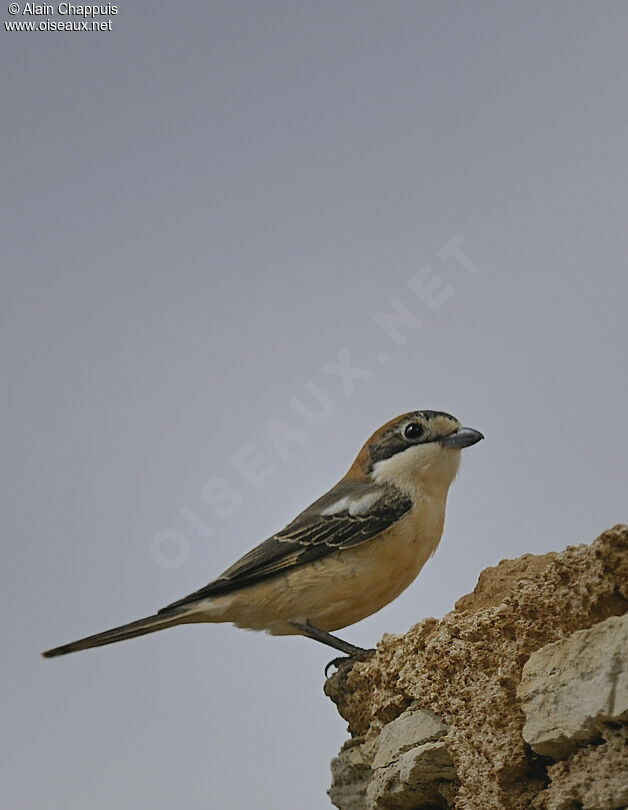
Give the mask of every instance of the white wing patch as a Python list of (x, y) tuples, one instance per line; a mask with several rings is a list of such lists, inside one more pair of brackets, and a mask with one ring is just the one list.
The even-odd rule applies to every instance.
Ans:
[(373, 492), (357, 499), (350, 503), (349, 508), (349, 514), (353, 516), (366, 514), (371, 508), (382, 496), (383, 492)]
[(323, 516), (327, 516), (336, 515), (345, 512), (352, 516), (358, 516), (366, 514), (370, 509), (382, 496), (383, 492), (372, 492), (356, 498), (349, 496), (344, 497), (332, 504), (320, 513)]
[(347, 509), (349, 498), (347, 497), (343, 497), (319, 513), (323, 516), (328, 516), (338, 514), (348, 510)]

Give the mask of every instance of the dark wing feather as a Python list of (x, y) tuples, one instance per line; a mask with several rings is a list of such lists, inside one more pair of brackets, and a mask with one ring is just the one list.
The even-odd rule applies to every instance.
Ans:
[[(214, 581), (197, 591), (163, 608), (160, 613), (209, 597), (251, 585), (332, 553), (367, 541), (395, 523), (411, 508), (412, 501), (394, 486), (355, 482), (342, 482), (302, 513), (284, 529), (266, 540), (246, 554)], [(379, 499), (363, 514), (351, 515), (347, 509), (331, 515), (320, 514), (328, 507), (346, 497), (354, 500), (373, 494), (380, 495)]]

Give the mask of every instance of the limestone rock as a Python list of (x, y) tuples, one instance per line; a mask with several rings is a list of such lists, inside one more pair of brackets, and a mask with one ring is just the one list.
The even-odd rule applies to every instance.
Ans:
[(400, 754), (422, 743), (439, 739), (446, 735), (447, 728), (433, 712), (421, 708), (415, 703), (396, 719), (387, 724), (383, 729), (379, 736), (376, 753), (372, 764), (372, 768), (379, 768), (399, 759)]
[(577, 631), (567, 639), (550, 644), (532, 654), (523, 669), (522, 678), (518, 693), (526, 719), (523, 729), (523, 737), (537, 753), (557, 759), (569, 754), (581, 744), (598, 738), (607, 722), (628, 720), (628, 614), (620, 617), (611, 617), (587, 630)]
[(456, 776), (453, 761), (443, 742), (429, 742), (413, 748), (401, 755), (396, 762), (374, 770), (367, 791), (366, 810), (386, 810), (391, 807), (397, 810), (411, 810), (421, 805), (428, 805), (432, 807), (448, 807), (447, 794), (443, 794), (440, 789), (443, 782), (455, 782)]
[(617, 729), (607, 728), (603, 731), (605, 740), (602, 745), (588, 746), (575, 753), (569, 760), (560, 762), (548, 768), (548, 774), (551, 780), (549, 787), (541, 793), (533, 806), (539, 810), (569, 810), (576, 807), (582, 810), (624, 810), (628, 805), (628, 775), (627, 760), (628, 738), (625, 727)]
[(330, 799), (336, 807), (341, 807), (345, 810), (366, 810), (366, 791), (372, 776), (371, 765), (375, 748), (362, 738), (355, 738), (346, 742), (337, 757), (333, 759), (331, 764), (332, 782), (329, 792)]
[(421, 708), (415, 703), (397, 718), (384, 727), (377, 741), (377, 749), (372, 764), (372, 776), (366, 792), (366, 810), (385, 810), (385, 808), (410, 809), (421, 803), (446, 807), (447, 803), (440, 791), (440, 782), (455, 782), (456, 776), (453, 761), (442, 739), (448, 731), (440, 719), (432, 712)]
[[(604, 723), (607, 712), (599, 716), (602, 736), (591, 742), (578, 742), (577, 751), (556, 765), (530, 748), (522, 734), (525, 719), (518, 693), (523, 667), (536, 651), (627, 612), (628, 605), (628, 526), (617, 526), (601, 535), (592, 545), (569, 547), (566, 551), (505, 561), (481, 573), (475, 592), (459, 599), (454, 610), (439, 620), (425, 619), (403, 636), (384, 636), (371, 660), (344, 667), (327, 681), (325, 690), (348, 723), (350, 733), (363, 745), (372, 745), (360, 768), (360, 804), (345, 804), (332, 791), (332, 798), (340, 809), (454, 807), (463, 810), (523, 810), (533, 806), (550, 810), (573, 810), (581, 806), (607, 810), (625, 807), (617, 776), (628, 769), (627, 750), (619, 748), (617, 735), (623, 733), (621, 725)], [(446, 726), (446, 735), (409, 745), (414, 718), (402, 717), (408, 708), (432, 711)], [(402, 718), (398, 737), (405, 740), (396, 753), (385, 729)], [(379, 767), (373, 767), (380, 746)], [(599, 657), (609, 659), (604, 649)], [(419, 778), (415, 766), (423, 769)]]
[(446, 734), (447, 728), (434, 713), (412, 704), (406, 711), (386, 725), (381, 732), (369, 738), (356, 738), (345, 745), (337, 758), (332, 761), (332, 786), (329, 793), (333, 803), (345, 810), (377, 810), (384, 808), (414, 808), (418, 801), (428, 802), (435, 806), (448, 806), (441, 792), (442, 782), (454, 782), (456, 777), (452, 759), (442, 739)]

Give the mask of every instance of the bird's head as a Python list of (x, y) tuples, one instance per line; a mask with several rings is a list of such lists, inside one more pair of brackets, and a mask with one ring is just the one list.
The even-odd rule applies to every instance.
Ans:
[(476, 443), (485, 438), (479, 431), (465, 427), (454, 417), (447, 413), (428, 410), (420, 410), (407, 413), (390, 420), (375, 432), (364, 445), (349, 473), (366, 477), (373, 481), (390, 483), (400, 487), (414, 487), (419, 484), (437, 487), (448, 487), (455, 476), (459, 465), (460, 450)]

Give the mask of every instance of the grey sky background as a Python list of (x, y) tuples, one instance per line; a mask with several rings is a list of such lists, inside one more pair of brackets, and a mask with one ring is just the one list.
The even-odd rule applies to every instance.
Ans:
[[(271, 638), (220, 625), (182, 628), (49, 662), (38, 651), (146, 614), (206, 583), (242, 553), (280, 527), (342, 475), (370, 431), (396, 414), (415, 408), (445, 409), (486, 434), (486, 441), (464, 453), (439, 551), (408, 592), (380, 613), (343, 633), (349, 640), (370, 646), (385, 632), (402, 633), (425, 616), (440, 616), (474, 586), (479, 570), (501, 559), (590, 541), (603, 529), (626, 518), (628, 111), (628, 6), (624, 2), (539, 4), (323, 2), (123, 3), (109, 33), (1, 33), (2, 131), (2, 433), (2, 803), (13, 810), (198, 810), (217, 807), (316, 810), (327, 807), (328, 763), (346, 736), (344, 724), (321, 690), (329, 650), (308, 640)], [(230, 461), (250, 441), (272, 471), (263, 487), (251, 487)], [(242, 496), (237, 513), (221, 518), (203, 499), (203, 487), (221, 477)], [(156, 532), (179, 531), (188, 559), (176, 567), (160, 566), (150, 548)], [(392, 298), (406, 305), (422, 323), (395, 342), (373, 317), (393, 310)], [(289, 402), (296, 397), (315, 409), (308, 383), (319, 385), (334, 410), (324, 424), (309, 425)], [(431, 309), (407, 284), (428, 264), (449, 298)], [(344, 348), (352, 364), (372, 372), (345, 393), (340, 376), (324, 370)], [(270, 419), (303, 431), (283, 459), (268, 436)], [(477, 273), (437, 254), (457, 234)], [(182, 548), (165, 541), (159, 549), (176, 562)]]

